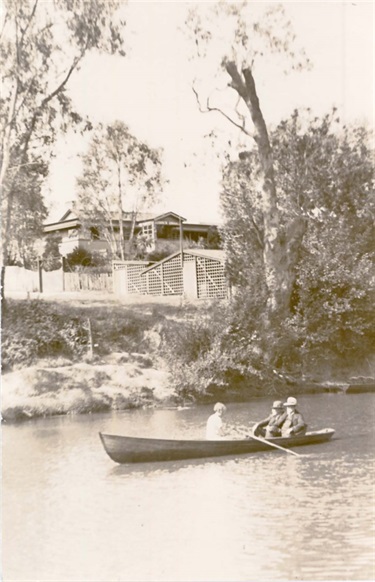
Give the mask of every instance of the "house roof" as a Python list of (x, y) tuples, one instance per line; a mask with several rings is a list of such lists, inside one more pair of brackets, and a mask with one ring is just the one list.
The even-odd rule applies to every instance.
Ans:
[[(185, 218), (173, 212), (167, 212), (160, 214), (141, 212), (137, 212), (136, 224), (139, 225), (148, 221), (152, 221), (159, 223), (168, 222), (168, 217), (175, 223), (171, 225), (178, 227), (180, 222), (186, 223), (183, 226), (188, 230), (196, 232), (204, 231), (211, 226), (216, 226), (215, 224), (201, 223), (187, 223)], [(43, 229), (45, 233), (79, 227), (81, 225), (81, 221), (75, 212), (71, 209), (68, 209), (60, 219), (60, 220), (44, 224)], [(123, 220), (130, 222), (133, 218), (133, 212), (123, 211)], [(118, 221), (118, 218), (114, 212), (113, 217), (114, 222)]]
[[(211, 249), (184, 249), (182, 253), (200, 257), (213, 259), (219, 261), (223, 264), (225, 261), (225, 251), (221, 250)], [(142, 275), (149, 271), (170, 260), (181, 254), (180, 251), (170, 255), (162, 260), (152, 265), (143, 271)]]
[(187, 220), (183, 217), (173, 212), (167, 212), (160, 215), (153, 215), (149, 217), (151, 218), (145, 219), (139, 219), (138, 218), (137, 223), (143, 222), (148, 220), (152, 220), (155, 222), (163, 221), (166, 217), (172, 217), (178, 220), (179, 221), (185, 221)]

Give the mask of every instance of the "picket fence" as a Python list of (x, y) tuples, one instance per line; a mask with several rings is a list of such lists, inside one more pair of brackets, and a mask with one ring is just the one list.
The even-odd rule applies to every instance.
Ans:
[(64, 290), (69, 292), (80, 291), (102, 291), (112, 293), (113, 291), (113, 279), (112, 274), (106, 273), (99, 273), (91, 274), (74, 272), (70, 273), (64, 272)]
[(28, 270), (22, 267), (12, 266), (6, 266), (5, 285), (6, 291), (15, 292), (30, 292), (59, 293), (65, 291), (99, 291), (113, 293), (113, 278), (111, 273), (97, 273), (93, 274), (83, 273), (70, 273), (64, 272), (60, 269), (51, 272), (41, 271), (40, 276), (37, 271)]

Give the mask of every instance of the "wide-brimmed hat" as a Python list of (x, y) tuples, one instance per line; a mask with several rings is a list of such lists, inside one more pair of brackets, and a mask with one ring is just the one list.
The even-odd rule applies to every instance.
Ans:
[(223, 403), (219, 402), (217, 402), (214, 406), (214, 412), (223, 411), (225, 412), (226, 411), (226, 407)]
[(272, 407), (274, 409), (282, 409), (283, 407), (283, 403), (280, 401), (274, 401)]
[(293, 397), (288, 397), (287, 401), (283, 404), (284, 407), (291, 406), (296, 406), (297, 404), (297, 399)]

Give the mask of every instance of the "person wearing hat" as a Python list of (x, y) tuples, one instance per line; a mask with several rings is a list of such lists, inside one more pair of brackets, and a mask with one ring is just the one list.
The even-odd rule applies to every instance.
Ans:
[(301, 413), (297, 409), (297, 399), (293, 397), (288, 397), (287, 401), (283, 405), (286, 410), (286, 416), (281, 428), (281, 434), (284, 438), (286, 436), (305, 435), (307, 428), (307, 426)]
[(206, 440), (219, 440), (223, 438), (224, 434), (224, 423), (222, 417), (226, 411), (226, 406), (219, 402), (214, 405), (214, 413), (208, 418), (206, 426)]
[(252, 431), (255, 436), (264, 436), (268, 438), (282, 435), (281, 434), (281, 428), (286, 418), (286, 413), (282, 402), (277, 400), (273, 402), (272, 410), (270, 415), (266, 418), (258, 423), (253, 427)]

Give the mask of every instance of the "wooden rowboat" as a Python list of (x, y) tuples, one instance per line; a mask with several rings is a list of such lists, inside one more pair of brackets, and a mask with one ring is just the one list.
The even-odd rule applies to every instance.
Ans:
[(132, 463), (179, 460), (242, 454), (275, 450), (271, 443), (285, 448), (322, 443), (331, 439), (335, 431), (329, 428), (307, 433), (302, 436), (269, 438), (270, 445), (266, 439), (259, 440), (249, 437), (245, 439), (212, 441), (208, 440), (175, 440), (148, 438), (140, 438), (105, 434), (99, 433), (104, 449), (112, 460), (118, 463)]

